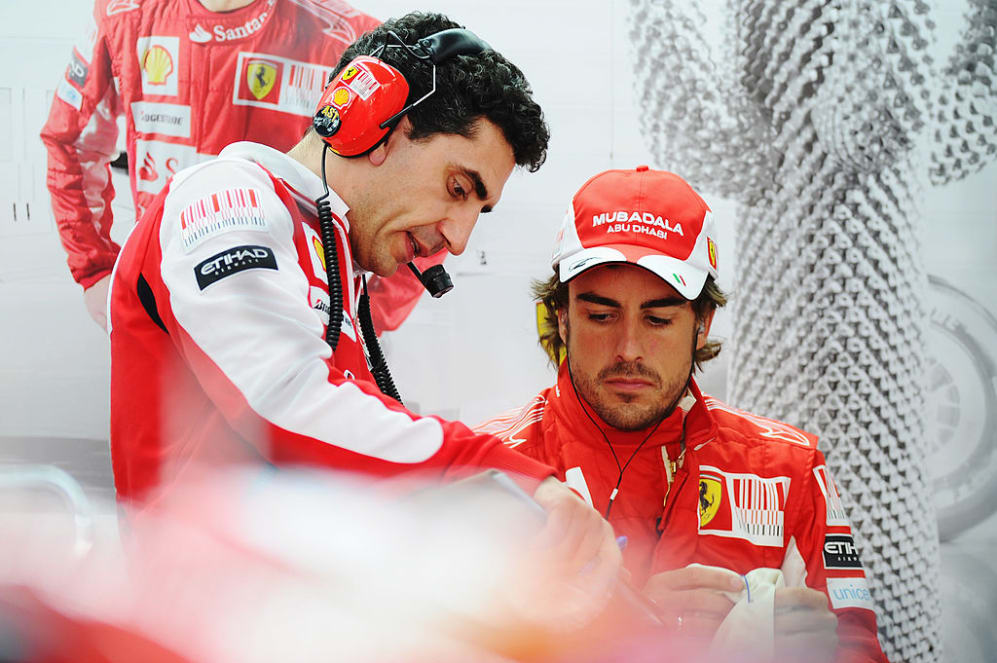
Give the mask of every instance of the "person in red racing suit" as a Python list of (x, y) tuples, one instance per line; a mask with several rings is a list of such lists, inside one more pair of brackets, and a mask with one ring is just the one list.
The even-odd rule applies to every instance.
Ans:
[[(256, 143), (242, 142), (226, 147), (217, 158), (176, 174), (129, 235), (114, 269), (110, 293), (111, 393), (111, 456), (118, 498), (141, 510), (182, 486), (181, 480), (200, 471), (246, 463), (307, 465), (353, 471), (377, 477), (413, 472), (451, 478), (484, 468), (507, 469), (550, 515), (540, 538), (570, 577), (587, 568), (578, 590), (597, 603), (616, 579), (621, 557), (608, 523), (554, 477), (550, 468), (505, 447), (496, 437), (474, 433), (462, 424), (415, 414), (377, 389), (357, 322), (359, 293), (365, 272), (388, 276), (415, 254), (433, 254), (439, 246), (460, 254), (481, 211), (495, 206), (515, 165), (541, 166), (550, 134), (522, 72), (490, 48), (429, 65), (396, 48), (380, 54), (408, 80), (410, 99), (418, 98), (432, 82), (436, 92), (414, 108), (365, 155), (352, 159), (335, 156), (313, 130), (286, 154)], [(368, 80), (371, 57), (344, 69), (358, 55), (377, 51), (389, 29), (407, 44), (458, 25), (441, 15), (414, 13), (391, 21), (358, 39), (343, 55), (335, 76)], [(336, 252), (344, 313), (335, 350), (325, 339), (331, 311), (325, 261)], [(330, 243), (324, 241), (314, 202), (328, 191)], [(366, 111), (375, 123), (384, 109), (372, 106)]]
[(156, 488), (183, 477), (185, 470), (205, 464), (249, 462), (262, 456), (271, 463), (314, 464), (383, 475), (410, 468), (493, 467), (540, 479), (550, 474), (548, 467), (509, 450), (493, 437), (477, 436), (460, 424), (415, 416), (377, 389), (370, 372), (356, 313), (362, 284), (347, 237), (350, 209), (331, 191), (344, 305), (341, 334), (334, 354), (324, 340), (330, 309), (324, 250), (313, 201), (324, 193), (320, 178), (292, 157), (257, 143), (241, 142), (230, 145), (213, 161), (185, 170), (173, 178), (129, 237), (117, 265), (111, 292), (112, 411), (111, 450), (117, 495), (123, 500), (141, 502)]
[[(111, 239), (113, 187), (108, 164), (117, 152), (118, 118), (124, 117), (130, 182), (138, 218), (173, 173), (217, 154), (227, 144), (242, 139), (261, 142), (284, 152), (296, 143), (310, 125), (315, 103), (335, 62), (350, 43), (380, 22), (337, 0), (96, 0), (87, 36), (73, 49), (70, 63), (58, 87), (41, 137), (49, 154), (47, 178), (55, 217), (72, 276), (85, 289), (88, 309), (103, 326), (108, 277), (120, 247)], [(377, 329), (395, 329), (415, 305), (423, 287), (407, 270), (384, 283), (375, 278), (370, 285), (374, 301), (373, 314)]]
[(576, 195), (562, 228), (554, 258), (555, 276), (536, 288), (551, 321), (541, 341), (554, 357), (562, 357), (557, 382), (520, 409), (475, 428), (496, 435), (525, 455), (553, 466), (562, 478), (608, 519), (617, 534), (627, 538), (623, 559), (635, 585), (657, 603), (663, 622), (710, 639), (734, 605), (721, 594), (745, 586), (736, 576), (760, 568), (780, 569), (787, 588), (775, 591), (775, 661), (886, 661), (877, 639), (876, 617), (863, 570), (838, 492), (815, 437), (786, 424), (738, 410), (703, 395), (691, 375), (694, 367), (718, 353), (719, 345), (707, 340), (714, 310), (726, 302), (717, 285), (715, 236), (709, 209), (699, 196), (679, 177), (643, 166), (631, 171), (611, 171), (593, 177)]

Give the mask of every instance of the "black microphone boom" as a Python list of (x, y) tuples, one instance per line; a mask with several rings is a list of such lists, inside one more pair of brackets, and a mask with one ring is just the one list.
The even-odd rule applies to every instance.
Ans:
[(421, 273), (412, 261), (407, 265), (427, 290), (433, 298), (438, 298), (453, 289), (453, 283), (449, 275), (441, 264), (432, 266)]

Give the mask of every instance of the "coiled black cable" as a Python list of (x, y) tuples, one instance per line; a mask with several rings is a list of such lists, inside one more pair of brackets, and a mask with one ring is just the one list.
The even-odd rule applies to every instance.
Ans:
[[(330, 313), (325, 340), (334, 353), (337, 347), (343, 320), (343, 292), (339, 272), (337, 244), (331, 206), (329, 199), (330, 193), (326, 177), (325, 162), (329, 145), (324, 143), (321, 168), (324, 194), (315, 200), (324, 252), (326, 273), (328, 284)], [(402, 399), (394, 383), (378, 341), (373, 325), (365, 278), (359, 305), (358, 318), (371, 365), (371, 372), (375, 379), (376, 383), (383, 393), (401, 403)]]
[(326, 170), (325, 163), (329, 145), (323, 142), (323, 148), (321, 168), (323, 185), (326, 192), (315, 201), (316, 205), (325, 258), (325, 264), (329, 296), (329, 319), (325, 340), (334, 353), (337, 347), (342, 324), (343, 310), (343, 295), (339, 272), (336, 232), (332, 218), (332, 211), (329, 199), (330, 193), (326, 178)]
[(366, 285), (366, 281), (364, 277), (362, 293), (359, 303), (358, 319), (371, 363), (371, 371), (376, 383), (382, 392), (401, 403), (402, 399), (395, 385), (385, 358), (379, 344), (373, 324), (370, 309), (370, 303)]

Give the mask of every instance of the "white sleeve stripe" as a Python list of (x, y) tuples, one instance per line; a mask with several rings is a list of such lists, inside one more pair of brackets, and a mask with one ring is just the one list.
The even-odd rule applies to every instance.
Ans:
[(588, 505), (592, 508), (593, 502), (587, 484), (580, 466), (576, 466), (567, 470), (565, 474), (565, 482), (567, 486), (577, 491), (583, 498)]
[(100, 229), (107, 207), (104, 197), (104, 192), (110, 181), (110, 174), (106, 166), (113, 158), (118, 135), (118, 130), (115, 112), (113, 108), (115, 92), (112, 86), (108, 86), (104, 96), (94, 109), (73, 146), (80, 164), (82, 176), (81, 188), (83, 194), (95, 225)]
[[(308, 304), (309, 283), (298, 262), (291, 216), (275, 193), (268, 176), (258, 167), (242, 160), (220, 160), (200, 168), (197, 177), (183, 178), (181, 186), (175, 182), (166, 203), (159, 235), (164, 257), (161, 267), (174, 317), (193, 342), (215, 363), (258, 416), (287, 431), (354, 452), (396, 463), (419, 463), (431, 458), (443, 445), (443, 428), (434, 418), (413, 419), (407, 412), (390, 410), (379, 398), (366, 394), (352, 383), (330, 384), (327, 360), (332, 352), (323, 339), (320, 321)], [(178, 226), (178, 213), (199, 197), (234, 186), (251, 186), (261, 190), (269, 233), (236, 229), (207, 240), (190, 253), (185, 255)], [(216, 253), (241, 244), (264, 244), (275, 253), (278, 269), (250, 269), (218, 281), (200, 291), (194, 279), (194, 266)]]
[(806, 564), (798, 548), (795, 536), (791, 536), (789, 543), (787, 545), (781, 568), (787, 587), (806, 587), (807, 571)]

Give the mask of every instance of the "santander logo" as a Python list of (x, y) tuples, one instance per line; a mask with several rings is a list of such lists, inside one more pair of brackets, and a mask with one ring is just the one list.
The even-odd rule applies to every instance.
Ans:
[(192, 32), (189, 33), (189, 38), (192, 42), (199, 43), (205, 43), (212, 40), (212, 34), (205, 29), (201, 24), (197, 24)]
[(268, 0), (263, 6), (263, 10), (243, 23), (232, 26), (227, 26), (219, 24), (207, 29), (200, 23), (196, 24), (195, 29), (187, 35), (191, 41), (197, 43), (206, 43), (211, 41), (224, 42), (242, 39), (250, 36), (262, 29), (273, 13), (274, 0)]

